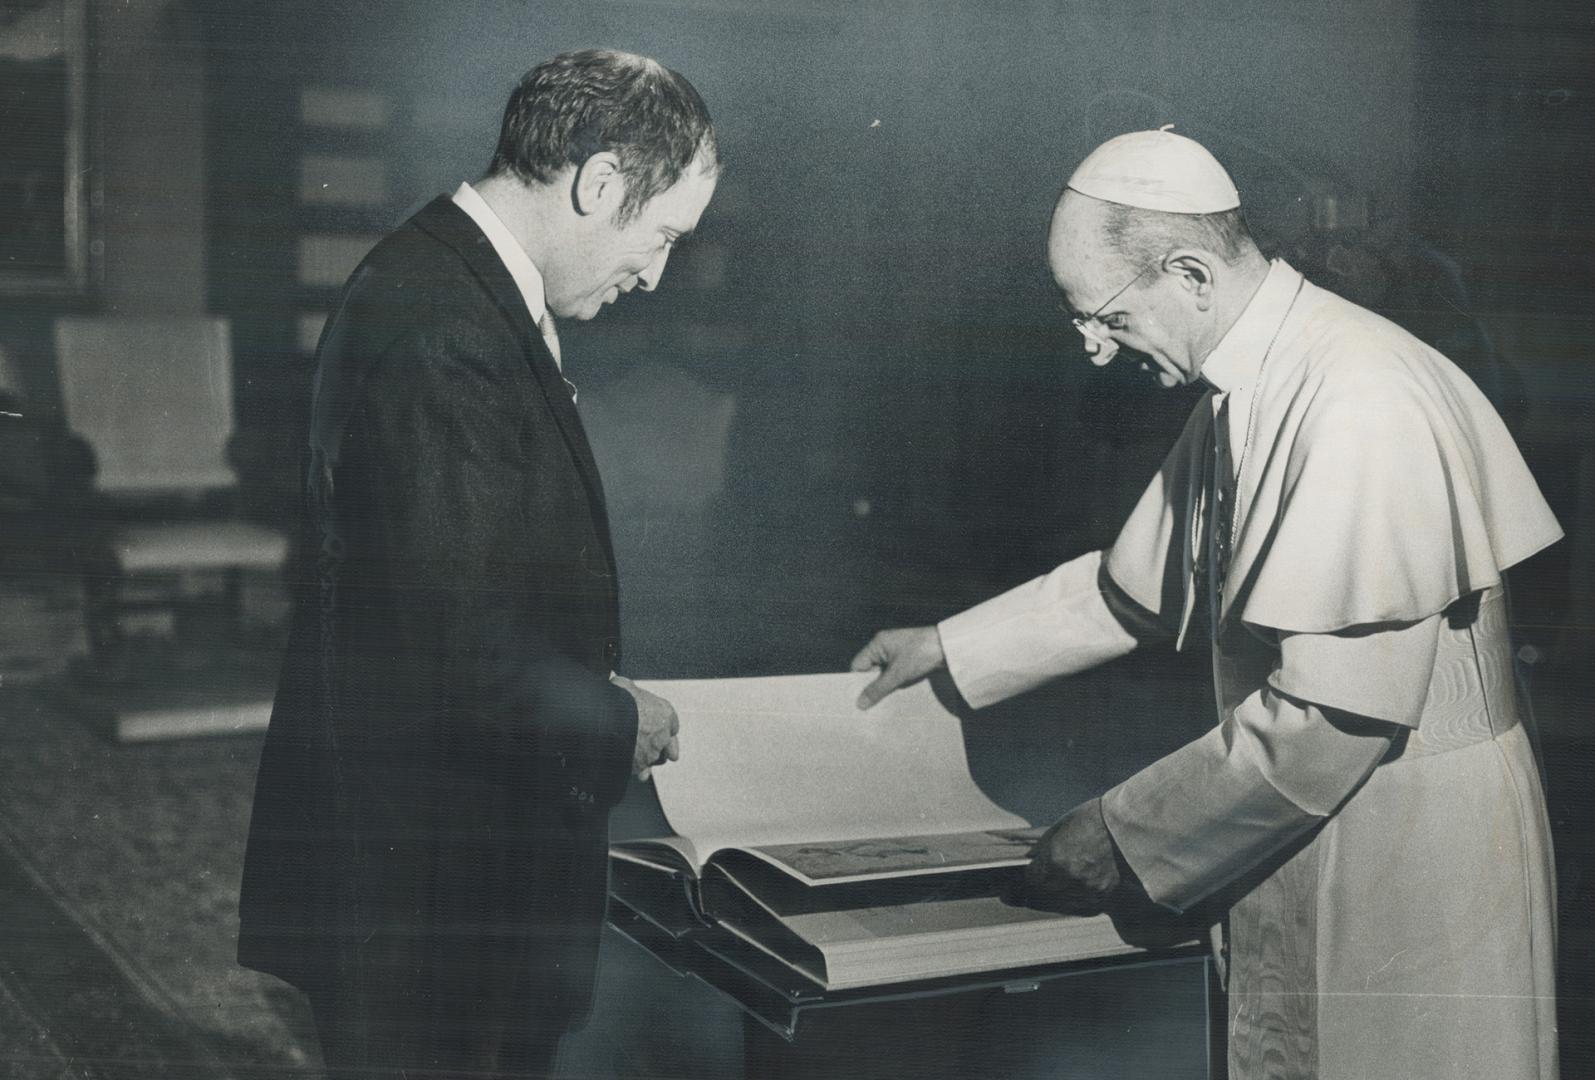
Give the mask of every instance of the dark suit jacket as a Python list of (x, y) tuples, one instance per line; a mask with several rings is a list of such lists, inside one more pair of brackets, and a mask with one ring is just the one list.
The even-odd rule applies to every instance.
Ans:
[(309, 990), (403, 987), (418, 1022), (458, 1028), (479, 1022), (571, 1026), (588, 1011), (607, 884), (607, 816), (627, 784), (638, 722), (633, 700), (606, 679), (619, 657), (616, 578), (599, 476), (568, 391), (508, 272), (474, 221), (440, 197), (378, 245), (351, 277), (320, 343), (306, 493), (305, 555), (295, 618), (259, 772), (241, 896), (240, 961)]

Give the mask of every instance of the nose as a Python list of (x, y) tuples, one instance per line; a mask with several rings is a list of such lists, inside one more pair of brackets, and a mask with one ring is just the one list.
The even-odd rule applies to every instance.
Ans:
[(1076, 319), (1073, 324), (1083, 337), (1087, 355), (1093, 365), (1100, 367), (1109, 364), (1119, 351), (1119, 343), (1090, 322)]
[(638, 287), (647, 292), (653, 291), (660, 282), (670, 253), (670, 245), (665, 245), (651, 262), (637, 276)]

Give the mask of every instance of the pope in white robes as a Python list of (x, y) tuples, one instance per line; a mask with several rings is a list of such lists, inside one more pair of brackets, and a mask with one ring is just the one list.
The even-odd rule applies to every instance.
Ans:
[(1313, 285), (1282, 261), (1265, 261), (1247, 235), (1228, 173), (1198, 144), (1163, 129), (1111, 139), (1082, 163), (1059, 202), (1049, 238), (1049, 265), (1098, 364), (1125, 345), (1144, 356), (1166, 386), (1200, 379), (1209, 390), (1113, 544), (934, 626), (879, 633), (854, 662), (883, 669), (862, 705), (945, 664), (966, 701), (978, 708), (1120, 655), (1159, 636), (1183, 643), (1194, 617), (1206, 620), (1213, 646), (1217, 726), (1064, 818), (1038, 844), (1027, 876), (1031, 903), (1084, 915), (1137, 896), (1182, 912), (1205, 903), (1225, 913), (1213, 936), (1227, 984), (1231, 1077), (1546, 1080), (1556, 1077), (1554, 876), (1543, 790), (1514, 680), (1503, 572), (1562, 535), (1499, 416), (1451, 361), (1388, 321)]

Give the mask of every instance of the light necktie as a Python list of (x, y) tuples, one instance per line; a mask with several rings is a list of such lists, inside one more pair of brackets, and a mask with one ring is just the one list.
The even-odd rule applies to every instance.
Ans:
[(574, 384), (563, 375), (561, 350), (554, 318), (551, 313), (546, 311), (538, 323), (538, 328), (545, 343), (561, 372), (562, 379), (568, 389), (573, 402), (577, 401), (577, 390)]

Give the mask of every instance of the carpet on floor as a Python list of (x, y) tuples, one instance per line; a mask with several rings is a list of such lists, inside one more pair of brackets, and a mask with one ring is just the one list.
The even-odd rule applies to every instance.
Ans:
[(0, 1076), (19, 1078), (237, 1078), (316, 1075), (319, 1061), (309, 1017), (297, 992), (273, 979), (238, 967), (234, 960), (238, 884), (260, 738), (245, 736), (141, 745), (116, 745), (73, 714), (70, 699), (44, 686), (0, 691)]

